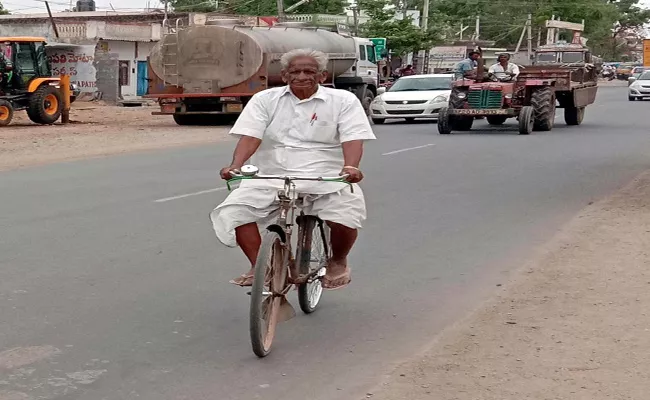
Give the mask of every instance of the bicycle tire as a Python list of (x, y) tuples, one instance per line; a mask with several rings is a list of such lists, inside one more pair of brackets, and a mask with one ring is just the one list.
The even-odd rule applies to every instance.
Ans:
[[(264, 292), (279, 292), (287, 282), (287, 268), (285, 264), (283, 240), (277, 232), (266, 231), (263, 236), (255, 267), (254, 281), (251, 290), (251, 297), (249, 317), (249, 330), (253, 352), (260, 358), (265, 357), (270, 353), (278, 321), (277, 320), (281, 297), (269, 295)], [(267, 266), (270, 274), (268, 291), (265, 287), (267, 283)]]
[[(297, 264), (300, 274), (308, 274), (324, 266), (330, 256), (329, 227), (320, 219), (314, 216), (306, 216), (304, 215), (300, 217), (299, 226), (297, 252)], [(307, 282), (298, 286), (298, 297), (301, 310), (306, 314), (312, 314), (316, 309), (322, 296), (323, 290), (321, 280), (316, 277)], [(319, 252), (317, 260), (313, 260), (314, 252)], [(311, 265), (316, 262), (315, 268)]]

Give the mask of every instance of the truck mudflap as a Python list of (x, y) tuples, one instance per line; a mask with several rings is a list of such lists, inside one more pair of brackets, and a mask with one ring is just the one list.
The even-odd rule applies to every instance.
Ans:
[(462, 116), (492, 116), (494, 115), (512, 117), (518, 115), (518, 110), (513, 108), (503, 109), (464, 109), (466, 108), (453, 109), (449, 108), (449, 115)]
[(595, 102), (598, 86), (588, 86), (590, 87), (578, 88), (574, 89), (573, 94), (573, 104), (577, 107), (586, 107), (586, 106), (594, 103)]

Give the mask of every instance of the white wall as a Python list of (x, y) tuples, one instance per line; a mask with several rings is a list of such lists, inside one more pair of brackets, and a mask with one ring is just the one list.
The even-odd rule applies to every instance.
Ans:
[[(128, 85), (122, 85), (121, 90), (122, 96), (126, 99), (137, 97), (137, 84), (138, 80), (137, 69), (137, 61), (146, 61), (155, 43), (149, 42), (137, 42), (117, 41), (107, 40), (108, 50), (111, 53), (117, 54), (120, 61), (129, 61), (129, 78)], [(137, 52), (136, 49), (136, 43), (137, 45)]]

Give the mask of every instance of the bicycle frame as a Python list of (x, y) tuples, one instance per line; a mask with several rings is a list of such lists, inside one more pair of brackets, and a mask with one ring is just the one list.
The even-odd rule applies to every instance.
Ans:
[(307, 181), (338, 182), (348, 184), (352, 192), (354, 192), (353, 185), (346, 180), (348, 175), (333, 177), (296, 177), (276, 175), (258, 175), (255, 167), (255, 172), (247, 175), (236, 173), (230, 173), (234, 177), (227, 181), (228, 190), (232, 190), (230, 184), (234, 182), (251, 179), (274, 180), (282, 180), (284, 183), (284, 189), (278, 191), (279, 207), (279, 215), (276, 223), (266, 228), (272, 230), (275, 225), (282, 232), (278, 232), (283, 236), (285, 244), (291, 253), (291, 237), (296, 214), (295, 216), (296, 209), (301, 207), (303, 198), (297, 193), (294, 181)]

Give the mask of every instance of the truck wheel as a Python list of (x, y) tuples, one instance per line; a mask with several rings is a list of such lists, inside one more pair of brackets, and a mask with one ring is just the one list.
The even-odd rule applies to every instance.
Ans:
[(14, 111), (13, 107), (11, 103), (5, 100), (0, 100), (0, 126), (6, 126), (10, 124), (13, 118)]
[(202, 115), (182, 114), (173, 114), (173, 118), (176, 124), (183, 126), (191, 126), (202, 125), (203, 121)]
[(27, 113), (30, 120), (38, 124), (52, 124), (58, 120), (61, 114), (63, 106), (63, 102), (62, 95), (56, 87), (45, 84), (37, 89), (35, 92), (30, 95), (27, 109)]
[(505, 116), (487, 116), (487, 122), (491, 125), (499, 126), (500, 125), (504, 124), (504, 123), (507, 119), (507, 117)]
[(439, 134), (451, 134), (452, 130), (449, 112), (449, 108), (444, 107), (439, 110), (437, 125), (438, 130)]
[(474, 119), (473, 117), (458, 117), (453, 120), (452, 124), (452, 128), (453, 130), (464, 131), (470, 131), (472, 127)]
[(372, 91), (368, 89), (366, 89), (364, 95), (362, 104), (367, 116), (370, 116), (371, 112), (370, 106), (372, 102), (374, 99), (374, 95)]
[(520, 110), (519, 117), (519, 135), (528, 135), (533, 132), (534, 122), (534, 111), (533, 107), (529, 106), (525, 106)]
[(571, 106), (573, 107), (568, 107), (564, 109), (564, 118), (567, 125), (572, 125), (576, 126), (581, 124), (583, 120), (585, 111), (585, 107), (575, 107)]
[(551, 87), (543, 87), (533, 91), (531, 98), (531, 105), (534, 111), (534, 130), (539, 131), (549, 131), (553, 128), (555, 116), (555, 98), (554, 93)]

